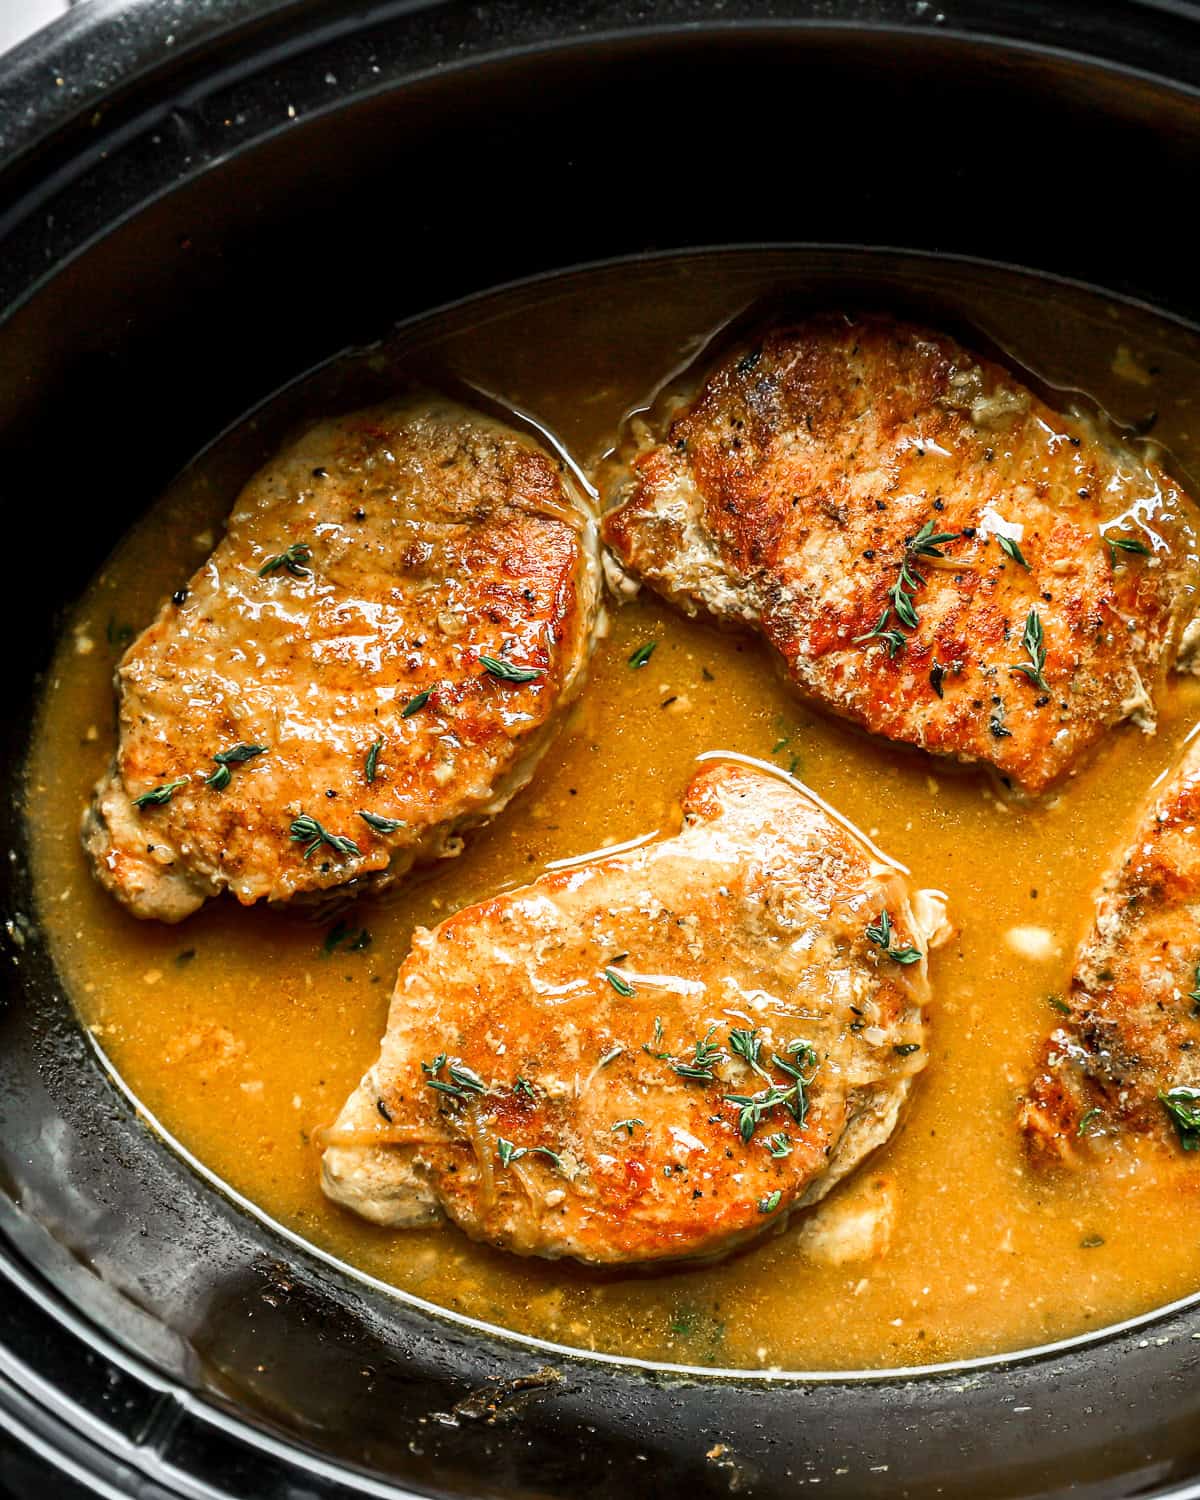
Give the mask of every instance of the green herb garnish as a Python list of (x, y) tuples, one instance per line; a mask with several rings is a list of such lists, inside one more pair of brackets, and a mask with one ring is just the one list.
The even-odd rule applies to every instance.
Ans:
[(380, 736), (372, 743), (367, 752), (364, 771), (365, 780), (368, 785), (372, 784), (376, 778), (379, 756), (385, 742), (384, 737)]
[(909, 965), (919, 961), (921, 957), (920, 951), (911, 945), (900, 948), (892, 947), (893, 929), (889, 912), (885, 908), (876, 923), (868, 925), (864, 932), (868, 941), (882, 949), (886, 956), (903, 965)]
[(621, 1130), (625, 1130), (631, 1139), (636, 1127), (645, 1125), (644, 1121), (638, 1118), (629, 1118), (615, 1122), (610, 1128), (613, 1133)]
[(162, 806), (168, 803), (178, 789), (186, 785), (188, 781), (188, 777), (180, 777), (143, 794), (133, 799), (134, 806), (140, 809)]
[(793, 1148), (791, 1140), (787, 1133), (780, 1131), (770, 1136), (763, 1142), (764, 1146), (774, 1158), (782, 1158), (790, 1155)]
[(782, 1196), (782, 1190), (777, 1189), (758, 1201), (757, 1207), (759, 1212), (763, 1214), (773, 1213), (779, 1206)]
[(302, 813), (290, 825), (290, 841), (306, 844), (303, 855), (306, 860), (323, 844), (339, 855), (358, 857), (362, 852), (352, 839), (330, 833), (313, 817)]
[(497, 1155), (502, 1166), (506, 1167), (511, 1163), (527, 1156), (537, 1154), (545, 1156), (561, 1171), (567, 1174), (564, 1162), (559, 1154), (544, 1146), (520, 1147), (500, 1136), (497, 1140)]
[(906, 638), (902, 631), (889, 627), (890, 617), (894, 614), (898, 623), (910, 632), (920, 624), (914, 600), (917, 591), (925, 585), (924, 575), (914, 566), (914, 560), (923, 557), (943, 559), (942, 545), (962, 535), (956, 532), (935, 532), (933, 521), (927, 521), (907, 544), (900, 563), (897, 580), (887, 591), (889, 602), (872, 630), (854, 639), (853, 644), (879, 640), (892, 660), (905, 648)]
[(1047, 997), (1047, 1002), (1051, 1008), (1061, 1014), (1067, 1015), (1071, 1015), (1071, 1008), (1059, 995), (1051, 995)]
[[(441, 1053), (431, 1062), (421, 1062), (421, 1068), (428, 1086), (451, 1097), (461, 1100), (472, 1094), (483, 1094), (487, 1089), (479, 1075), (457, 1058), (449, 1059), (446, 1053)], [(446, 1073), (445, 1079), (440, 1076), (444, 1068)]]
[(206, 785), (215, 790), (223, 790), (228, 786), (231, 779), (231, 766), (241, 764), (268, 751), (268, 746), (243, 743), (239, 743), (230, 749), (215, 753), (212, 758), (217, 763), (217, 767), (206, 779)]
[(1159, 1091), (1158, 1097), (1175, 1125), (1182, 1148), (1186, 1151), (1200, 1150), (1200, 1089), (1183, 1086), (1178, 1086), (1168, 1091)]
[(358, 814), (371, 829), (380, 834), (391, 834), (405, 826), (403, 820), (392, 819), (363, 810), (359, 810)]
[(636, 992), (635, 986), (626, 979), (620, 972), (610, 965), (604, 969), (604, 977), (612, 988), (621, 996), (627, 998), (633, 996)]
[(301, 578), (309, 576), (312, 571), (304, 565), (311, 561), (312, 553), (310, 546), (306, 543), (301, 542), (292, 544), (279, 554), (269, 557), (258, 571), (258, 576), (267, 577), (282, 568), (294, 577)]
[(912, 1043), (906, 1043), (904, 1044), (895, 1044), (893, 1048), (894, 1053), (900, 1057), (907, 1057), (921, 1050), (920, 1044)]
[[(774, 1052), (771, 1056), (771, 1063), (793, 1081), (781, 1085), (759, 1061), (759, 1043), (753, 1033), (739, 1032), (739, 1045), (747, 1049), (738, 1053), (765, 1080), (767, 1087), (752, 1095), (738, 1094), (723, 1096), (723, 1102), (737, 1105), (739, 1109), (738, 1126), (742, 1140), (748, 1143), (767, 1114), (779, 1106), (786, 1108), (801, 1129), (805, 1124), (808, 1108), (808, 1090), (819, 1064), (814, 1050), (808, 1042), (798, 1041), (789, 1045), (794, 1060), (791, 1064)], [(748, 1035), (754, 1039), (748, 1045), (745, 1039)], [(812, 1070), (806, 1074), (801, 1070), (806, 1066)]]
[(1200, 1019), (1200, 963), (1195, 968), (1193, 978), (1193, 990), (1188, 993), (1187, 998), (1193, 1002), (1192, 1016)]
[(431, 687), (416, 694), (405, 702), (400, 716), (404, 719), (411, 717), (420, 711), (428, 702), (433, 690)]
[(1002, 551), (1010, 558), (1028, 571), (1031, 567), (1025, 558), (1017, 541), (1007, 536), (997, 534), (997, 541)]
[(1026, 676), (1036, 686), (1043, 691), (1049, 691), (1049, 686), (1044, 677), (1044, 669), (1046, 661), (1046, 653), (1043, 642), (1043, 629), (1037, 610), (1030, 610), (1027, 616), (1022, 638), (1022, 645), (1030, 659), (1029, 663), (1016, 665), (1011, 670)]
[(1151, 549), (1139, 540), (1134, 538), (1101, 536), (1109, 550), (1110, 562), (1114, 567), (1117, 560), (1116, 555), (1118, 551), (1125, 553), (1146, 556), (1152, 556)]
[(1088, 1134), (1089, 1128), (1095, 1120), (1101, 1116), (1102, 1112), (1099, 1107), (1092, 1107), (1084, 1113), (1079, 1122), (1076, 1133), (1077, 1138), (1083, 1138)]
[(710, 1028), (703, 1038), (695, 1042), (693, 1056), (683, 1061), (671, 1060), (671, 1068), (680, 1076), (690, 1081), (715, 1082), (714, 1066), (723, 1060), (725, 1055), (720, 1047), (713, 1046), (710, 1039), (716, 1029), (715, 1025)]
[(487, 673), (501, 680), (513, 683), (526, 683), (536, 679), (544, 674), (544, 669), (516, 666), (503, 659), (482, 654), (478, 660)]
[(534, 1090), (531, 1084), (522, 1076), (518, 1075), (512, 1086), (512, 1090), (513, 1094), (520, 1094), (530, 1099), (535, 1097)]
[(628, 659), (629, 666), (635, 669), (645, 666), (657, 647), (657, 641), (649, 641), (635, 650)]

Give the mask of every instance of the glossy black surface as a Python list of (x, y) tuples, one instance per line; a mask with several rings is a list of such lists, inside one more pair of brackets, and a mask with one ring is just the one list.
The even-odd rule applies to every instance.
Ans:
[[(15, 793), (33, 700), (60, 610), (167, 476), (228, 421), (306, 366), (425, 307), (509, 278), (608, 256), (715, 243), (869, 243), (973, 254), (1076, 276), (1197, 317), (1200, 295), (1189, 228), (1200, 152), (1200, 24), (1190, 6), (866, 3), (355, 5), (144, 0), (79, 12), (10, 62), (0, 91), (0, 475), (9, 616), (3, 782)], [(34, 932), (18, 926), (0, 994), (0, 1404), (0, 1422), (110, 1494), (281, 1497), (398, 1493), (595, 1497), (685, 1489), (697, 1496), (818, 1493), (842, 1497), (1180, 1494), (1200, 1469), (1200, 1318), (1193, 1310), (1053, 1356), (912, 1378), (770, 1381), (670, 1375), (539, 1350), (461, 1327), (373, 1290), (282, 1241), (208, 1189), (154, 1139), (101, 1076)], [(30, 913), (18, 797), (4, 803), (6, 915)], [(555, 1374), (515, 1408), (452, 1410), (471, 1390), (548, 1368)]]

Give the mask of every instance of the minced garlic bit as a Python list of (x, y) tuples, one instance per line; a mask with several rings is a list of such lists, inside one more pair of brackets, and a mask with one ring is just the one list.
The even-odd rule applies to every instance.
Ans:
[(1010, 949), (1020, 957), (1032, 962), (1047, 962), (1057, 957), (1060, 951), (1059, 946), (1053, 934), (1046, 928), (1034, 925), (1018, 925), (1006, 930), (1005, 939)]

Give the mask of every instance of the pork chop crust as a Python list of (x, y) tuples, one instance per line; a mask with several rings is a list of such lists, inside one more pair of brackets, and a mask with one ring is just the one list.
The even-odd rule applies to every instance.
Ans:
[(685, 610), (752, 627), (765, 637), (804, 696), (876, 734), (959, 760), (989, 765), (1029, 794), (1041, 793), (1072, 768), (1109, 727), (1130, 716), (1153, 728), (1153, 692), (1176, 657), (1182, 630), (1196, 610), (1197, 565), (1190, 502), (1158, 465), (1113, 445), (1087, 420), (1054, 412), (998, 365), (977, 357), (945, 335), (880, 317), (828, 315), (773, 329), (724, 358), (692, 399), (671, 398), (653, 420), (635, 419), (600, 482), (608, 507), (601, 533), (624, 567)]
[[(470, 1236), (510, 1251), (601, 1264), (718, 1255), (821, 1197), (891, 1133), (913, 1078), (925, 1064), (926, 941), (906, 878), (794, 782), (746, 764), (722, 760), (703, 764), (683, 793), (681, 831), (611, 856), (591, 859), (457, 913), (432, 931), (419, 930), (397, 980), (381, 1052), (327, 1136), (322, 1181), (327, 1195), (380, 1224), (406, 1226), (448, 1216)], [(866, 934), (887, 913), (883, 948)]]
[(258, 473), (241, 492), (216, 550), (124, 654), (116, 673), (120, 733), (115, 759), (84, 816), (83, 839), (98, 880), (137, 916), (176, 922), (225, 889), (244, 903), (318, 899), (338, 890), (383, 889), (420, 861), (458, 852), (460, 832), (496, 813), (530, 776), (585, 668), (596, 631), (599, 569), (593, 522), (564, 464), (525, 435), (447, 400), (424, 397), (348, 415), (316, 426)]
[[(1193, 744), (1160, 792), (1143, 812), (1132, 835), (1097, 892), (1094, 924), (1078, 950), (1068, 995), (1056, 998), (1062, 1017), (1038, 1050), (1033, 1076), (1020, 1107), (1020, 1124), (1036, 1161), (1075, 1164), (1096, 1159), (1121, 1138), (1145, 1137), (1200, 1150), (1200, 742)], [(1194, 1131), (1173, 1120), (1172, 1100), (1198, 1121)]]

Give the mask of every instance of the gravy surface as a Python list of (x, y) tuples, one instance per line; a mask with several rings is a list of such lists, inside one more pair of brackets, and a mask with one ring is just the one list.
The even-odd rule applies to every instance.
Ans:
[[(1091, 915), (1091, 892), (1146, 795), (1200, 718), (1200, 681), (1181, 678), (1164, 694), (1155, 736), (1125, 725), (1051, 801), (1032, 806), (1006, 799), (988, 779), (872, 740), (797, 703), (761, 645), (677, 615), (646, 593), (611, 613), (584, 692), (530, 786), (455, 859), (425, 870), (388, 901), (362, 901), (335, 926), (220, 900), (176, 928), (132, 920), (90, 879), (78, 842), (79, 811), (113, 751), (112, 669), (123, 647), (211, 550), (239, 486), (298, 424), (384, 395), (403, 379), (471, 383), (547, 428), (586, 466), (613, 441), (620, 418), (749, 301), (786, 284), (832, 303), (894, 305), (1001, 347), (1061, 406), (1084, 392), (1120, 423), (1152, 427), (1175, 477), (1200, 494), (1200, 436), (1191, 405), (1200, 392), (1200, 344), (1170, 323), (1074, 289), (956, 263), (774, 254), (699, 257), (578, 273), (493, 295), (411, 328), (376, 349), (344, 358), (283, 392), (199, 457), (123, 541), (73, 615), (50, 674), (28, 767), (28, 804), (41, 918), (62, 978), (109, 1066), (170, 1135), (267, 1214), (351, 1266), (460, 1313), (565, 1344), (686, 1364), (819, 1369), (890, 1367), (961, 1358), (1039, 1344), (1110, 1324), (1200, 1289), (1200, 1160), (1183, 1156), (1115, 1154), (1105, 1174), (1041, 1180), (1025, 1164), (1014, 1123), (1017, 1095)], [(864, 1169), (895, 1179), (899, 1214), (886, 1258), (833, 1268), (806, 1261), (794, 1226), (723, 1263), (656, 1274), (593, 1273), (571, 1264), (524, 1261), (470, 1243), (455, 1229), (384, 1232), (327, 1203), (318, 1186), (319, 1135), (375, 1056), (394, 975), (415, 927), (540, 874), (549, 864), (665, 827), (698, 753), (721, 749), (762, 757), (792, 771), (948, 900), (959, 935), (932, 958), (931, 1056), (899, 1131)], [(658, 643), (642, 668), (628, 659), (648, 642)], [(1023, 927), (1049, 934), (1029, 943), (1008, 935)]]

